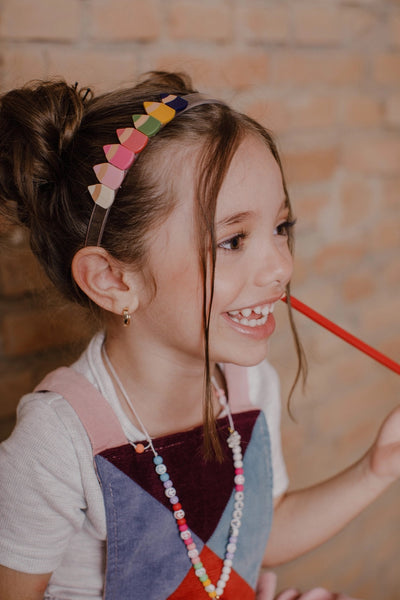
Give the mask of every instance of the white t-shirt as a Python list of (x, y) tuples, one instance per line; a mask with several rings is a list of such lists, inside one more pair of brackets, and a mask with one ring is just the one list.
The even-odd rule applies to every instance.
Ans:
[[(57, 394), (48, 392), (28, 394), (22, 398), (17, 411), (17, 425), (10, 438), (0, 445), (0, 564), (19, 571), (30, 573), (53, 573), (44, 598), (68, 600), (101, 599), (105, 566), (106, 523), (102, 492), (94, 470), (91, 445), (79, 418), (67, 402)], [(288, 480), (281, 448), (279, 383), (277, 374), (268, 362), (264, 361), (259, 365), (248, 369), (250, 402), (265, 412), (270, 433), (274, 484), (273, 493), (276, 498), (287, 489)], [(101, 391), (115, 412), (128, 439), (134, 441), (144, 437), (130, 421), (120, 405), (112, 383), (101, 358), (102, 334), (96, 334), (86, 351), (73, 366)]]

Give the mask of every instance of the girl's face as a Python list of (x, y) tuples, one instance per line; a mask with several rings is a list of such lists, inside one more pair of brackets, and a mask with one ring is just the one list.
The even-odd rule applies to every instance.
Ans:
[[(255, 365), (266, 357), (268, 339), (274, 331), (275, 323), (270, 310), (283, 293), (292, 273), (292, 257), (288, 247), (287, 228), (288, 214), (280, 169), (268, 148), (262, 141), (249, 135), (239, 147), (233, 159), (218, 197), (216, 216), (217, 255), (214, 293), (210, 325), (210, 361)], [(189, 161), (177, 175), (178, 183), (175, 187), (178, 195), (177, 207), (151, 238), (148, 266), (156, 282), (156, 293), (151, 301), (140, 306), (134, 317), (137, 326), (142, 326), (147, 341), (157, 354), (166, 352), (175, 361), (188, 361), (204, 366), (204, 345), (202, 327), (203, 286), (200, 274), (196, 230), (193, 207), (194, 197), (193, 169)]]

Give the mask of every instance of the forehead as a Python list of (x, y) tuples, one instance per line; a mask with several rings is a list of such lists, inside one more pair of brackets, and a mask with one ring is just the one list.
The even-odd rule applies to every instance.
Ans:
[(234, 155), (228, 171), (221, 188), (218, 198), (216, 213), (216, 221), (222, 219), (232, 211), (241, 210), (246, 210), (255, 206), (270, 206), (272, 210), (278, 209), (287, 202), (283, 185), (282, 174), (279, 166), (266, 143), (258, 137), (249, 135), (242, 141)]

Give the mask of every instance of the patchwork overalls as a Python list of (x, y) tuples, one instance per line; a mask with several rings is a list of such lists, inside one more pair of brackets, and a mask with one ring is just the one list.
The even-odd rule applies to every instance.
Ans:
[[(208, 596), (193, 569), (162, 484), (155, 472), (151, 449), (139, 455), (128, 441), (115, 414), (107, 401), (89, 381), (72, 369), (63, 367), (49, 374), (35, 390), (58, 392), (65, 398), (77, 413), (91, 442), (95, 469), (103, 492), (107, 527), (107, 551), (104, 596), (106, 600), (206, 600)], [(201, 560), (212, 582), (216, 584), (220, 575), (227, 544), (234, 503), (234, 470), (231, 453), (225, 442), (229, 434), (227, 418), (220, 418), (217, 425), (225, 458), (223, 462), (205, 461), (202, 454), (203, 428), (199, 427), (153, 440), (154, 447), (162, 457), (176, 489)], [(268, 428), (262, 411), (252, 408), (249, 402), (246, 369), (232, 365), (225, 365), (229, 401), (236, 429), (241, 435), (245, 480), (243, 517), (231, 575), (223, 594), (223, 600), (254, 600), (257, 579), (272, 520), (272, 471)]]

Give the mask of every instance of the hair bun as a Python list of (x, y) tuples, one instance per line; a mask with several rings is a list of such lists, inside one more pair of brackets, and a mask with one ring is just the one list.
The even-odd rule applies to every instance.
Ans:
[(84, 100), (91, 91), (77, 90), (77, 85), (71, 87), (63, 80), (51, 82), (36, 82), (7, 93), (0, 100), (0, 205), (12, 200), (18, 202), (18, 217), (24, 224), (31, 224), (32, 218), (42, 216), (43, 202), (49, 202), (49, 191), (62, 184), (64, 177), (64, 153), (67, 152), (81, 123), (84, 110)]

